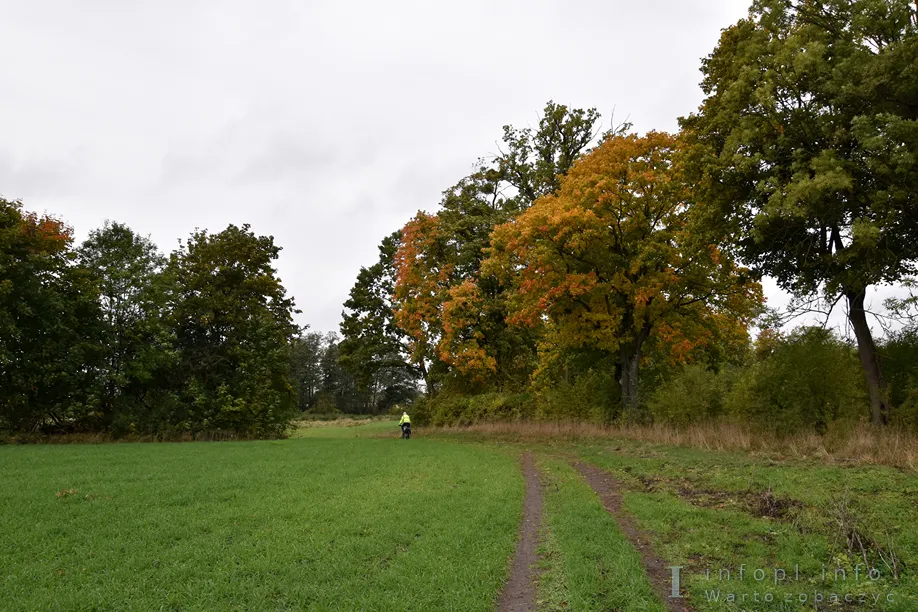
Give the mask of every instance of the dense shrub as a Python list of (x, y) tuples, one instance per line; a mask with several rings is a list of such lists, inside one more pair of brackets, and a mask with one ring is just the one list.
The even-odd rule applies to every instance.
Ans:
[(867, 398), (864, 380), (854, 349), (829, 330), (811, 327), (798, 329), (775, 343), (768, 354), (741, 374), (725, 397), (725, 411), (737, 419), (755, 423), (766, 429), (780, 433), (789, 433), (808, 429), (824, 434), (832, 424), (853, 423), (862, 415), (866, 415)]
[(721, 417), (724, 412), (725, 397), (730, 388), (733, 377), (733, 371), (718, 374), (701, 365), (689, 365), (659, 385), (648, 397), (648, 409), (656, 422), (683, 426)]
[(596, 423), (609, 423), (619, 416), (621, 411), (620, 388), (612, 372), (591, 370), (578, 376), (572, 381), (560, 380), (551, 385), (540, 388), (536, 394), (536, 418), (543, 420), (586, 421)]
[(902, 404), (896, 407), (893, 413), (893, 422), (904, 427), (918, 430), (918, 375), (911, 378), (904, 397)]
[(425, 425), (466, 425), (483, 422), (518, 420), (533, 417), (532, 398), (529, 394), (518, 394), (491, 392), (474, 395), (462, 395), (442, 393), (434, 398), (417, 401), (407, 409), (414, 423)]
[(892, 410), (891, 415), (894, 423), (918, 429), (918, 324), (914, 324), (891, 335), (880, 347), (881, 357), (888, 386)]
[(847, 427), (857, 421), (859, 416), (866, 415), (867, 398), (863, 378), (854, 348), (837, 337), (832, 331), (819, 328), (801, 328), (788, 335), (766, 334), (760, 339), (756, 360), (743, 367), (730, 366), (717, 373), (700, 365), (689, 365), (666, 378), (648, 397), (648, 407), (656, 422), (681, 426), (712, 420), (724, 420), (751, 423), (778, 434), (796, 433), (804, 429), (824, 434), (831, 428)]

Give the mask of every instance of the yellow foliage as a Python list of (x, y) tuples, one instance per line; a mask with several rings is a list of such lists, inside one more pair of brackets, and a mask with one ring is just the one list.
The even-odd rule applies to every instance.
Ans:
[(670, 346), (673, 361), (683, 361), (692, 350), (717, 336), (710, 327), (722, 327), (730, 333), (743, 333), (762, 302), (761, 286), (733, 262), (696, 224), (690, 187), (679, 175), (679, 139), (666, 133), (651, 132), (642, 137), (635, 135), (612, 137), (577, 162), (561, 182), (559, 193), (545, 196), (514, 220), (496, 228), (492, 235), (492, 251), (484, 269), (513, 273), (516, 292), (510, 319), (517, 324), (532, 325), (547, 315), (553, 326), (552, 340), (560, 346), (596, 348), (614, 353), (626, 345), (636, 349), (649, 333)]

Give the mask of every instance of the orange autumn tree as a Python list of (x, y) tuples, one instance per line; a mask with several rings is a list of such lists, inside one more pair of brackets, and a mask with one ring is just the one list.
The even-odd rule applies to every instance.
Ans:
[(432, 393), (448, 371), (460, 374), (466, 384), (478, 386), (496, 383), (501, 374), (525, 368), (525, 351), (517, 350), (523, 341), (515, 329), (508, 330), (505, 321), (505, 301), (495, 292), (498, 288), (494, 278), (480, 278), (475, 271), (466, 274), (460, 269), (466, 258), (456, 248), (454, 234), (446, 225), (443, 215), (431, 215), (420, 212), (402, 229), (402, 241), (395, 255), (396, 277), (392, 302), (396, 324), (409, 336), (410, 361), (422, 372), (428, 393)]
[(557, 190), (559, 179), (599, 133), (597, 111), (578, 109), (548, 102), (536, 129), (505, 126), (499, 155), (478, 161), (476, 170), (445, 191), (437, 215), (419, 214), (402, 230), (403, 242), (396, 257), (397, 277), (392, 303), (396, 324), (412, 338), (412, 362), (422, 369), (429, 364), (436, 371), (425, 377), (429, 392), (435, 387), (470, 392), (489, 390), (513, 391), (526, 386), (535, 360), (535, 331), (507, 324), (507, 294), (498, 276), (480, 273), (493, 229), (529, 207), (537, 197)]
[(437, 216), (420, 212), (401, 229), (402, 237), (401, 243), (394, 256), (396, 275), (392, 302), (395, 322), (408, 336), (409, 359), (422, 373), (427, 393), (433, 393), (431, 370), (439, 360), (437, 348), (442, 332), (440, 320), (443, 301), (447, 298), (453, 268), (446, 255), (446, 240)]
[(85, 270), (74, 264), (76, 255), (72, 247), (72, 228), (58, 219), (24, 210), (20, 200), (10, 201), (0, 197), (0, 430), (25, 431), (34, 432), (47, 425), (76, 424), (80, 426), (95, 423), (99, 354), (97, 287)]
[(439, 357), (478, 384), (484, 381), (490, 374), (497, 372), (497, 361), (487, 342), (484, 328), (488, 313), (485, 307), (485, 298), (475, 280), (468, 279), (448, 291), (448, 299), (443, 303), (442, 316), (443, 335), (438, 346)]
[(443, 305), (441, 322), (443, 331), (438, 347), (440, 358), (462, 376), (471, 388), (479, 389), (489, 388), (504, 391), (518, 391), (525, 387), (535, 364), (535, 343), (542, 330), (507, 324), (508, 295), (500, 285), (500, 279), (489, 275), (468, 279), (451, 288)]
[(677, 136), (652, 131), (645, 136), (613, 136), (576, 163), (562, 180), (559, 192), (539, 199), (515, 220), (497, 227), (492, 235), (492, 251), (484, 269), (512, 272), (515, 292), (510, 321), (523, 325), (547, 324), (541, 351), (547, 358), (564, 348), (597, 350), (614, 356), (625, 416), (633, 416), (639, 403), (638, 376), (642, 352), (649, 339), (670, 345), (676, 361), (715, 336), (710, 330), (721, 325), (744, 333), (763, 300), (760, 285), (695, 226), (690, 187), (679, 178)]

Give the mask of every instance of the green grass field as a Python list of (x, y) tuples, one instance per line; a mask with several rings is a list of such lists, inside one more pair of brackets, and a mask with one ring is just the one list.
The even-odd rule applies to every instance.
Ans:
[(0, 447), (4, 486), (0, 492), (0, 605), (3, 610), (296, 610), (491, 610), (514, 548), (523, 487), (514, 455), (437, 441), (317, 438), (235, 443), (130, 444)]
[[(918, 610), (918, 477), (912, 472), (873, 466), (847, 467), (612, 440), (525, 445), (472, 436), (425, 437), (422, 429), (409, 441), (400, 440), (394, 422), (374, 421), (363, 424), (318, 423), (298, 429), (290, 440), (249, 442), (0, 446), (0, 610), (494, 610), (516, 545), (524, 488), (517, 457), (524, 448), (536, 452), (544, 504), (536, 600), (541, 610), (664, 610), (651, 587), (639, 556), (587, 483), (568, 462), (576, 457), (609, 471), (621, 485), (623, 508), (651, 538), (658, 557), (683, 567), (683, 583), (696, 610)], [(854, 602), (827, 605), (831, 594), (855, 594)], [(870, 581), (865, 567), (878, 567), (880, 576)], [(775, 568), (784, 570), (786, 579), (775, 582)], [(772, 602), (753, 600), (771, 592)], [(756, 568), (768, 575), (758, 581)]]

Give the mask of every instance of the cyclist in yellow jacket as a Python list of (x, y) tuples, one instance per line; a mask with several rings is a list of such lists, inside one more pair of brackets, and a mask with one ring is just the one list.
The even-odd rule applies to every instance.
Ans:
[(410, 430), (410, 418), (407, 412), (405, 411), (402, 416), (399, 422), (399, 425), (403, 433), (403, 437), (407, 437), (406, 434), (406, 430)]

